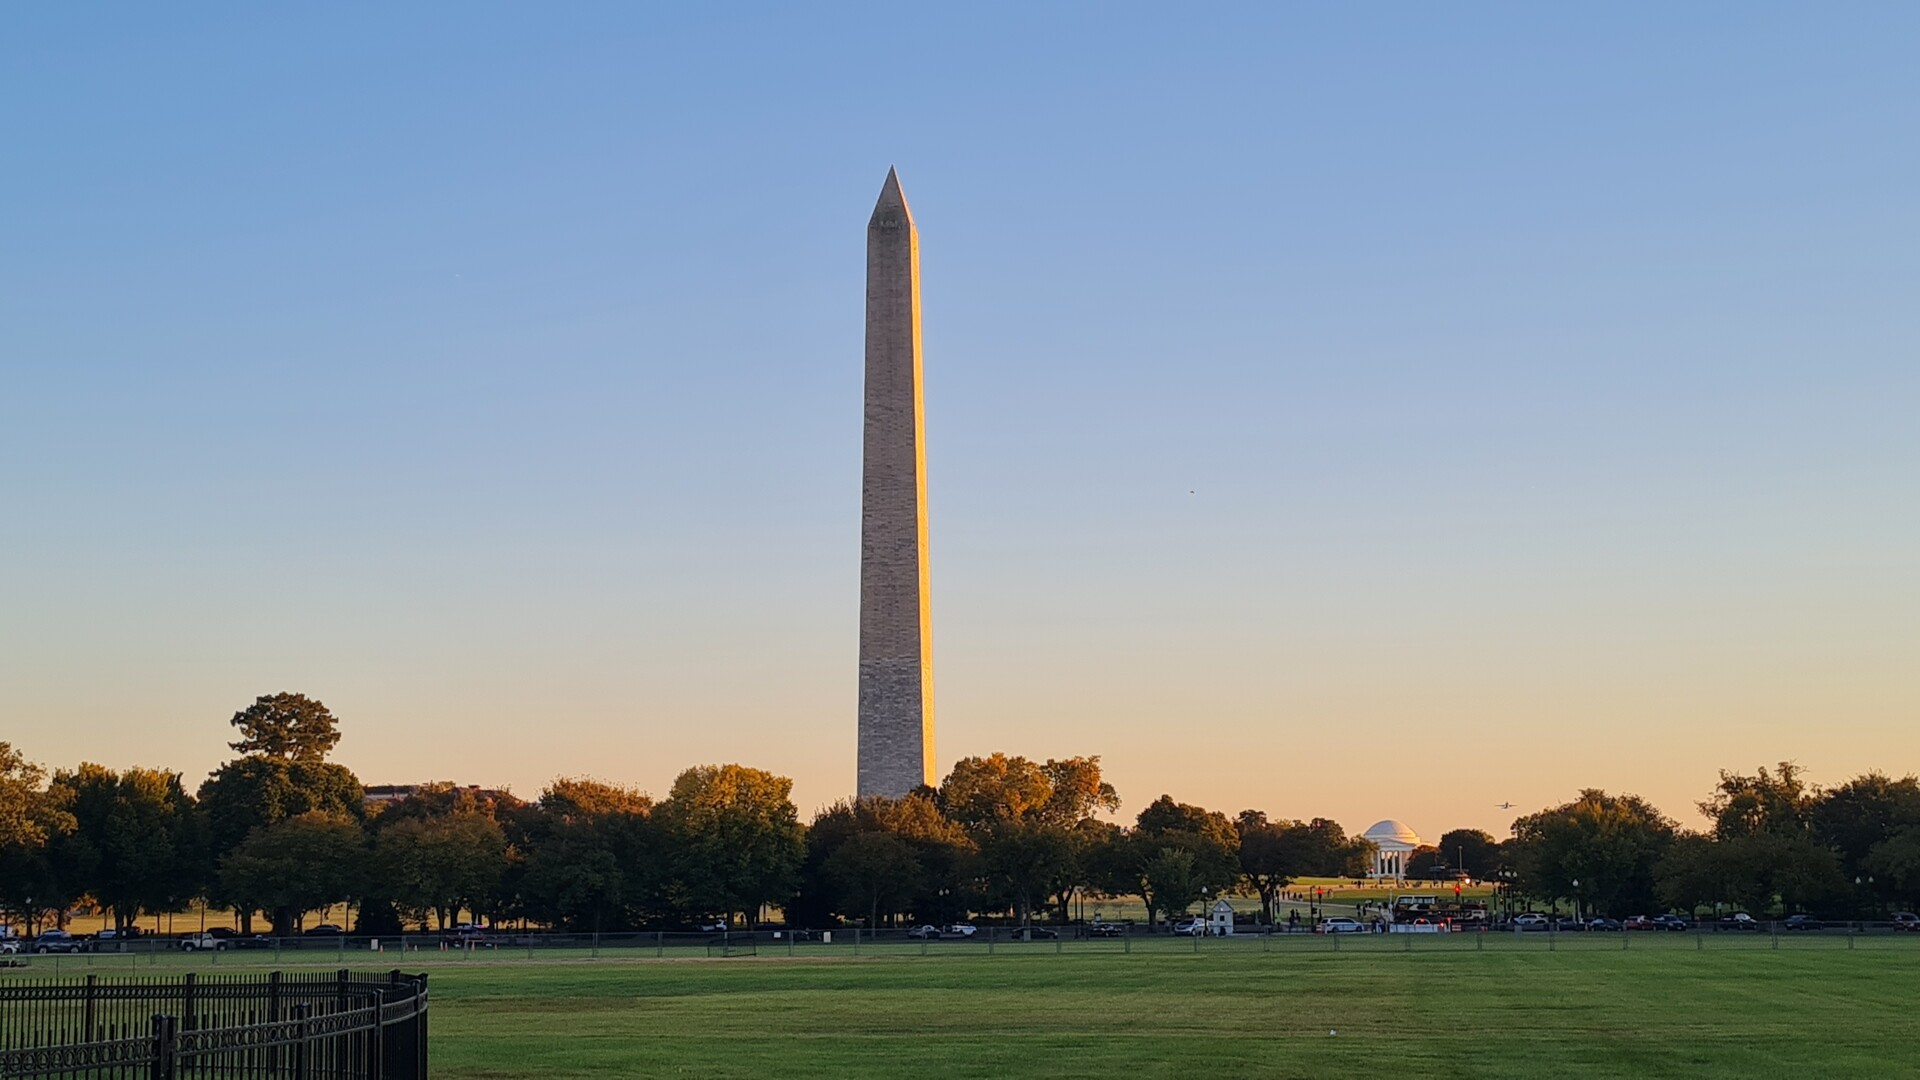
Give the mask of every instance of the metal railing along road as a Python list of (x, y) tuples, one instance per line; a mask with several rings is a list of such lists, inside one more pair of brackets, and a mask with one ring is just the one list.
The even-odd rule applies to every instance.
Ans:
[(344, 970), (330, 973), (275, 972), (245, 975), (204, 975), (194, 971), (180, 976), (48, 978), (10, 975), (0, 979), (0, 1078), (175, 1080), (198, 1077), (305, 1080), (425, 1080), (427, 1063), (427, 975), (359, 974)]
[[(345, 967), (357, 960), (398, 962), (417, 969), (433, 964), (493, 961), (716, 958), (750, 956), (959, 956), (1246, 951), (1258, 952), (1476, 950), (1620, 950), (1682, 947), (1693, 950), (1817, 948), (1843, 949), (1920, 947), (1920, 932), (1907, 932), (1897, 923), (1866, 921), (1832, 922), (1801, 930), (1785, 922), (1756, 922), (1734, 930), (1703, 921), (1679, 931), (1518, 929), (1503, 924), (1416, 928), (1423, 932), (1317, 933), (1304, 921), (1298, 927), (1237, 924), (1233, 936), (1181, 935), (1132, 923), (1085, 924), (979, 925), (972, 933), (940, 932), (925, 936), (910, 928), (759, 929), (705, 932), (649, 931), (574, 933), (547, 931), (498, 931), (481, 934), (420, 934), (231, 940), (217, 948), (184, 949), (182, 940), (153, 937), (118, 942), (108, 951), (0, 957), (0, 962), (31, 965), (20, 974), (158, 974), (167, 970), (228, 971), (263, 968)], [(0, 987), (14, 975), (0, 965)]]

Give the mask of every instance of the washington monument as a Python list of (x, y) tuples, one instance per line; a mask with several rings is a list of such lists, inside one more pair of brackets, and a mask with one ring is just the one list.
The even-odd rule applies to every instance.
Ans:
[(857, 795), (898, 797), (935, 780), (933, 686), (930, 623), (919, 278), (917, 232), (895, 173), (890, 170), (868, 225), (865, 349), (865, 382), (858, 719)]

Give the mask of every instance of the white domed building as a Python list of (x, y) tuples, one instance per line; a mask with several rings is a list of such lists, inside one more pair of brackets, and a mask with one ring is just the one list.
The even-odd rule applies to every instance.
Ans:
[(1375, 824), (1365, 831), (1364, 838), (1374, 843), (1377, 847), (1370, 874), (1373, 878), (1399, 878), (1405, 875), (1407, 861), (1415, 850), (1423, 845), (1421, 838), (1407, 825), (1394, 819), (1386, 819)]

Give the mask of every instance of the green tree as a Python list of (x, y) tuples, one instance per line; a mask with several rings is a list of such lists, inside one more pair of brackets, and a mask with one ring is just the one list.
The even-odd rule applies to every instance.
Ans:
[(132, 925), (143, 911), (172, 910), (200, 890), (199, 830), (192, 803), (181, 786), (178, 774), (136, 767), (119, 773), (100, 765), (84, 763), (74, 770), (55, 773), (49, 792), (74, 819), (68, 865), (84, 869), (84, 888), (114, 914), (116, 926), (123, 930)]
[[(789, 923), (820, 924), (838, 916), (876, 918), (883, 923), (903, 909), (928, 922), (951, 922), (985, 901), (976, 843), (965, 831), (942, 812), (934, 793), (922, 790), (897, 799), (873, 796), (836, 803), (817, 814), (806, 833), (806, 852), (797, 895), (785, 906)], [(917, 870), (911, 891), (874, 911), (865, 902), (853, 904), (842, 879), (829, 872), (829, 865), (840, 848), (860, 836), (879, 832), (897, 837), (912, 851)]]
[(30, 762), (7, 742), (0, 740), (0, 848), (37, 846), (45, 844), (47, 837), (43, 816), (45, 770)]
[(515, 858), (510, 858), (505, 888), (513, 894), (522, 913), (538, 920), (579, 931), (627, 929), (661, 913), (664, 882), (652, 800), (639, 790), (589, 779), (556, 779), (532, 805), (514, 810), (505, 823)]
[(1861, 869), (1875, 878), (1884, 888), (1884, 893), (1908, 904), (1920, 905), (1920, 826), (1910, 826), (1898, 830), (1872, 847), (1862, 863)]
[(1220, 895), (1233, 887), (1240, 876), (1239, 838), (1235, 826), (1224, 814), (1177, 802), (1165, 794), (1142, 810), (1120, 851), (1123, 873), (1147, 905), (1150, 923), (1158, 913), (1171, 918), (1205, 895)]
[(822, 873), (838, 892), (840, 910), (867, 912), (868, 926), (878, 926), (881, 912), (894, 912), (910, 901), (919, 887), (920, 861), (912, 845), (895, 833), (884, 831), (864, 831), (856, 833), (840, 844), (826, 858)]
[(249, 910), (265, 910), (270, 914), (276, 936), (296, 933), (305, 912), (358, 898), (368, 881), (370, 854), (363, 825), (348, 815), (315, 810), (306, 812), (258, 829), (221, 861), (221, 889)]
[(1438, 842), (1439, 854), (1453, 870), (1463, 870), (1479, 880), (1491, 879), (1500, 867), (1499, 843), (1489, 834), (1479, 829), (1455, 829), (1442, 834)]
[(63, 881), (57, 872), (54, 850), (66, 842), (77, 824), (46, 786), (46, 770), (28, 761), (6, 742), (0, 742), (0, 911), (20, 921), (29, 935), (34, 932), (44, 911), (55, 911), (60, 918), (85, 888), (76, 881)]
[(234, 714), (230, 723), (241, 730), (242, 738), (229, 746), (243, 755), (255, 754), (284, 760), (316, 763), (324, 760), (340, 738), (336, 720), (324, 704), (302, 694), (283, 693), (259, 696), (252, 705)]
[(1239, 868), (1261, 899), (1263, 921), (1272, 926), (1275, 920), (1275, 906), (1279, 894), (1297, 878), (1314, 873), (1318, 843), (1312, 826), (1296, 820), (1270, 821), (1263, 811), (1247, 810), (1238, 815)]
[(1596, 789), (1586, 789), (1574, 801), (1521, 818), (1514, 823), (1514, 857), (1523, 893), (1545, 900), (1572, 899), (1578, 914), (1591, 910), (1616, 913), (1651, 908), (1655, 897), (1653, 870), (1673, 841), (1675, 824), (1636, 795), (1613, 796)]
[(695, 767), (682, 772), (658, 810), (672, 872), (672, 898), (683, 914), (742, 914), (753, 919), (764, 904), (784, 899), (793, 894), (805, 854), (804, 833), (790, 798), (792, 780), (762, 770), (732, 764)]
[(1808, 816), (1814, 840), (1836, 852), (1844, 880), (1858, 882), (1859, 901), (1872, 906), (1893, 897), (1890, 878), (1878, 872), (1870, 857), (1876, 848), (1908, 830), (1920, 829), (1920, 780), (1910, 776), (1895, 780), (1879, 773), (1868, 773), (1816, 795)]
[(939, 805), (946, 816), (976, 837), (1000, 822), (1019, 822), (1038, 817), (1046, 811), (1054, 796), (1053, 784), (1042, 765), (1019, 756), (995, 753), (986, 757), (971, 757), (958, 760), (939, 788)]
[(1804, 832), (1815, 800), (1802, 781), (1800, 768), (1792, 762), (1780, 762), (1776, 774), (1761, 766), (1753, 776), (1745, 776), (1722, 770), (1713, 794), (1699, 805), (1700, 812), (1714, 822), (1713, 835), (1722, 840), (1765, 832), (1786, 834)]
[(238, 848), (256, 829), (312, 812), (344, 816), (359, 822), (365, 818), (364, 790), (356, 776), (344, 766), (327, 762), (311, 762), (251, 755), (226, 762), (200, 786), (198, 804), (204, 823), (209, 869), (214, 885), (208, 894), (211, 901), (234, 907), (240, 912), (243, 932), (252, 933), (253, 909), (224, 890), (225, 875), (212, 873), (210, 869)]
[(507, 871), (508, 845), (503, 828), (489, 816), (469, 811), (428, 818), (410, 817), (378, 832), (375, 863), (382, 892), (401, 909), (424, 923), (431, 913), (441, 930), (449, 926), (464, 908), (479, 918), (492, 913), (500, 899), (500, 889)]

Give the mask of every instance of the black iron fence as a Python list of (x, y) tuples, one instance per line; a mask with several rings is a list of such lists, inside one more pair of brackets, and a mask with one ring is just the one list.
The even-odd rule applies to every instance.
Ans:
[(192, 973), (170, 978), (113, 978), (23, 979), (0, 982), (0, 1080), (16, 1078), (151, 1080), (286, 1078), (293, 1080), (425, 1080), (427, 1063), (427, 975), (363, 974), (343, 970), (330, 973), (270, 973), (222, 976)]

